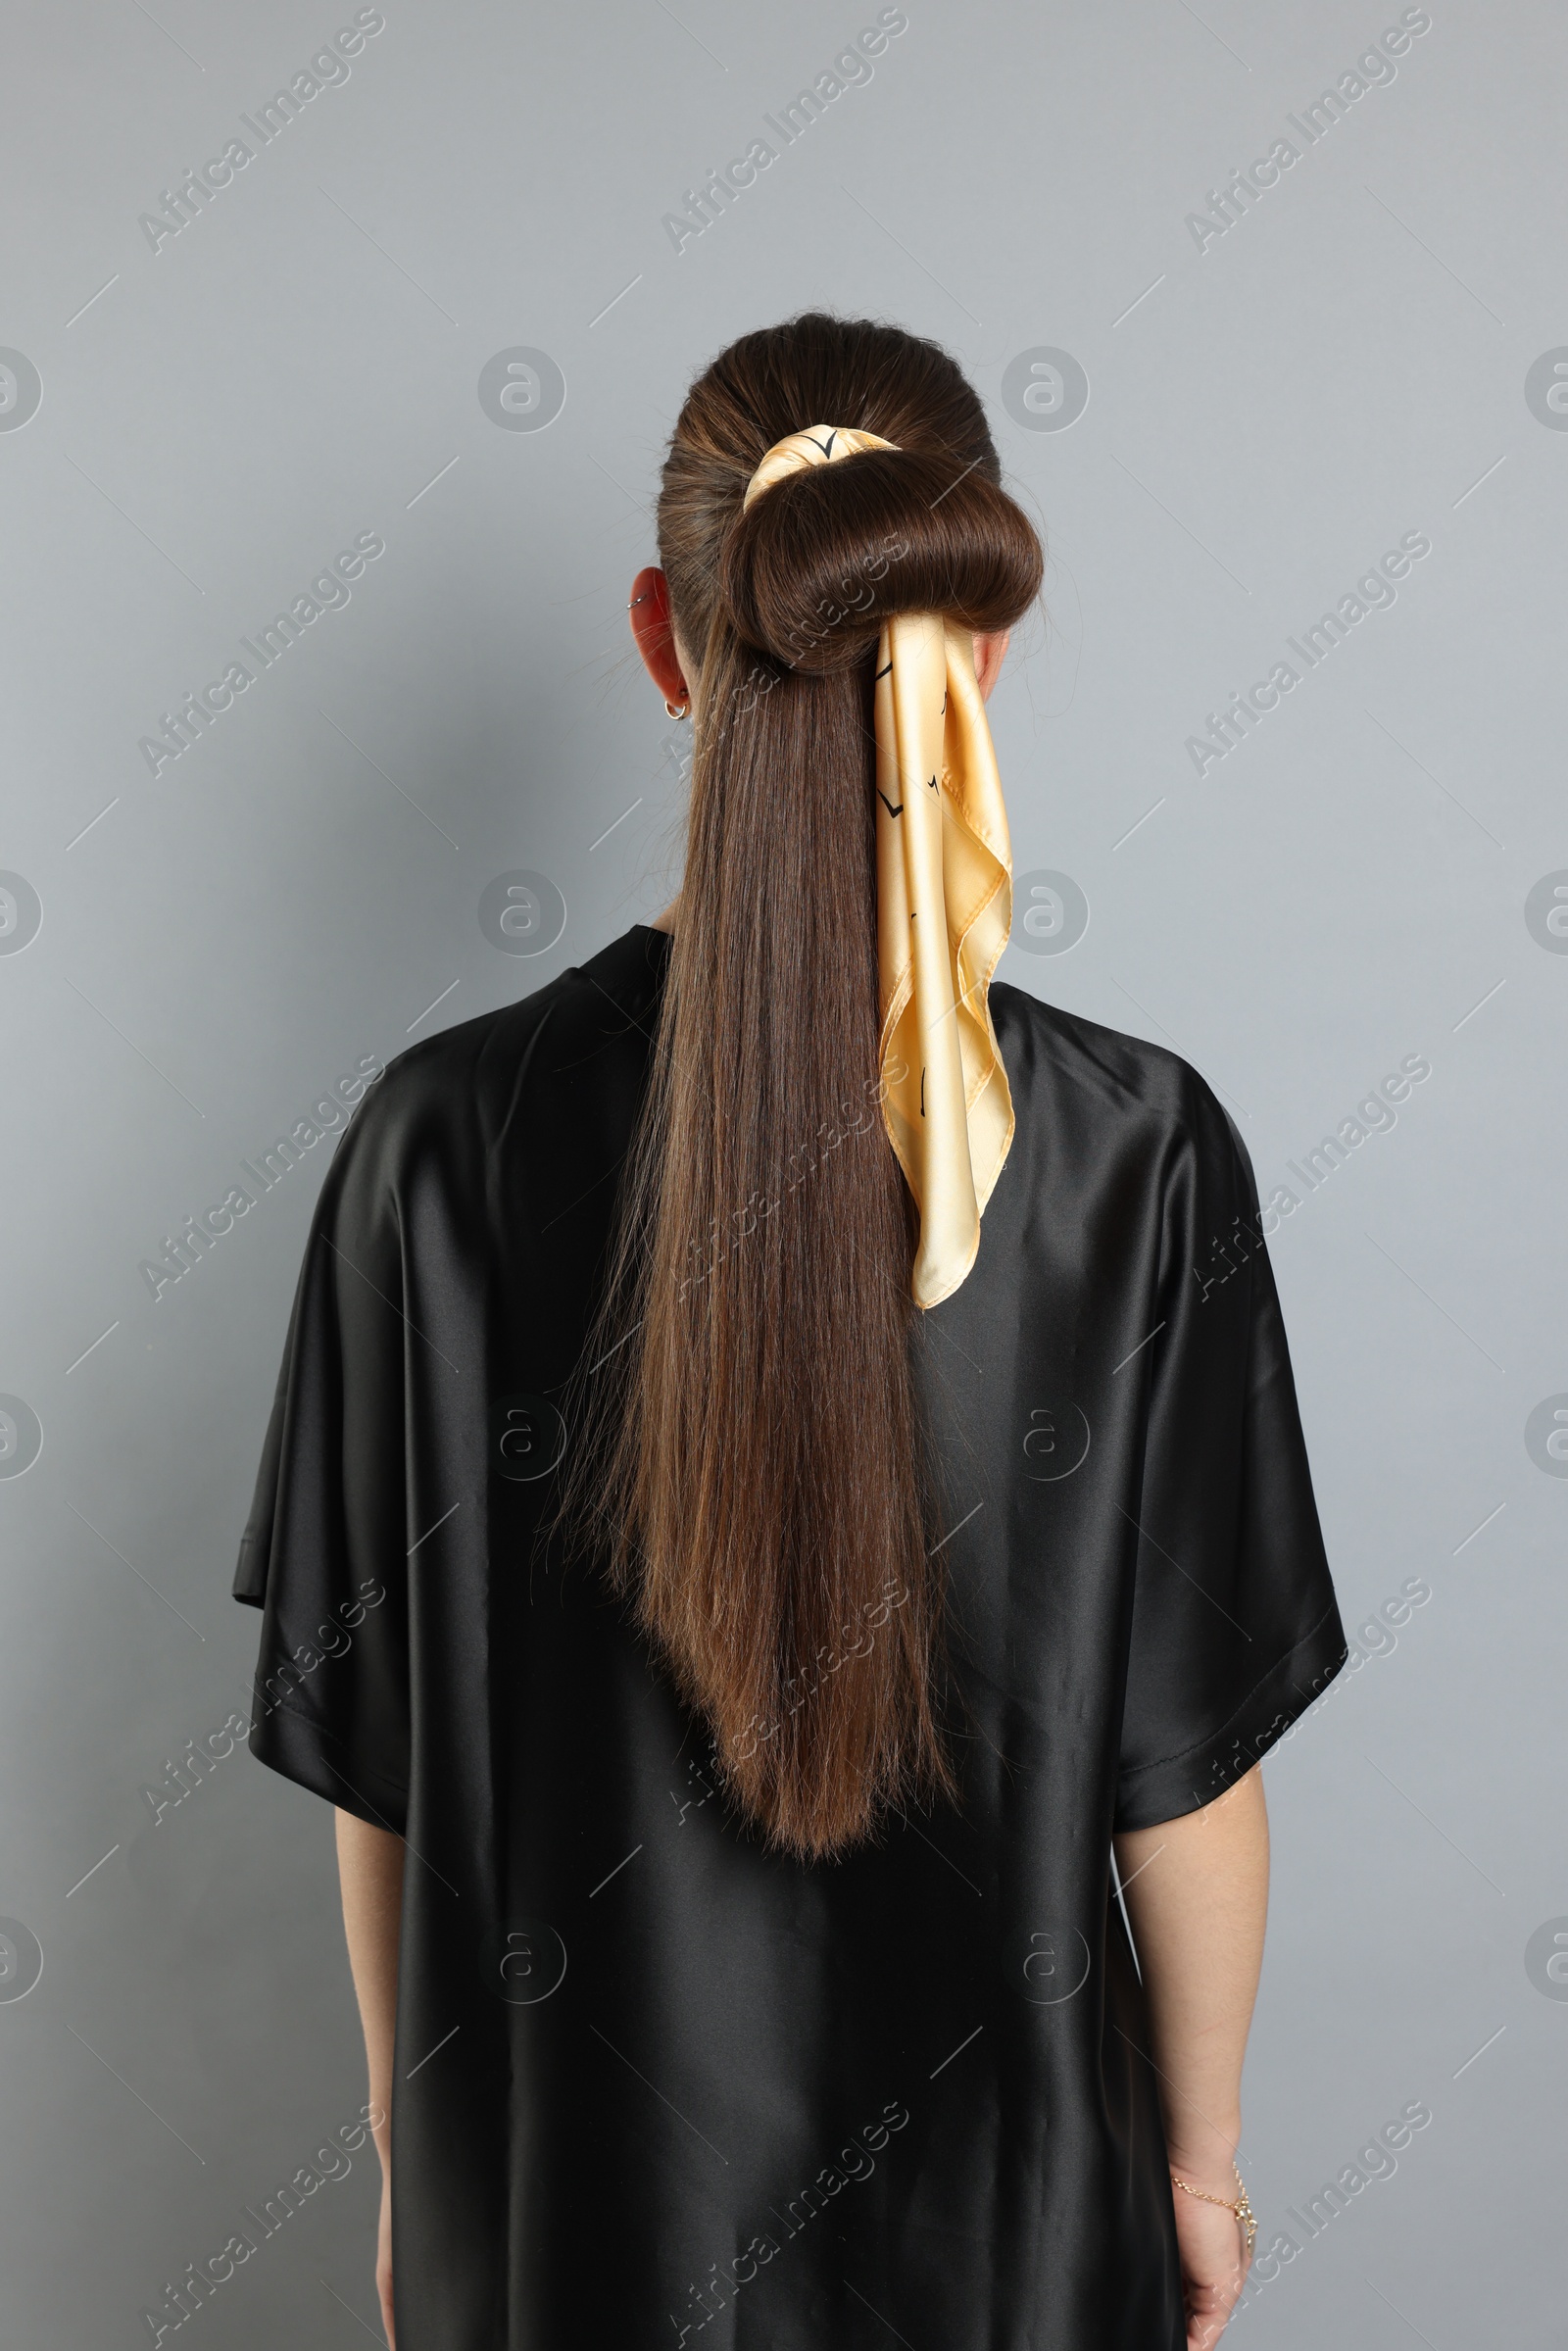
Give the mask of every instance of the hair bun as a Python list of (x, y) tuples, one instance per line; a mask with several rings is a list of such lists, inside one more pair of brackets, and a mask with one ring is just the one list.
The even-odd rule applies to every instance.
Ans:
[(976, 631), (999, 630), (1014, 621), (1039, 592), (1044, 561), (1036, 531), (1022, 511), (984, 466), (961, 467), (950, 457), (907, 447), (865, 452), (788, 474), (735, 516), (719, 552), (717, 588), (730, 621), (741, 641), (800, 674), (824, 674), (854, 665), (874, 650), (884, 621), (901, 612), (935, 610)]

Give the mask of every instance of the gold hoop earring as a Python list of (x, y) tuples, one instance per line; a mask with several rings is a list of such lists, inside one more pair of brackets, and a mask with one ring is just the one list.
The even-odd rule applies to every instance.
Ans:
[(684, 702), (678, 705), (666, 699), (664, 707), (668, 715), (678, 721), (687, 717), (690, 710), (690, 702)]

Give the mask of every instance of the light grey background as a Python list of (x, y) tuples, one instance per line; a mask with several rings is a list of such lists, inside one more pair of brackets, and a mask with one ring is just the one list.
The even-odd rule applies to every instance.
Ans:
[[(1517, 0), (1433, 0), (1430, 30), (1231, 228), (1200, 249), (1186, 217), (1347, 71), (1400, 10), (1361, 0), (907, 5), (907, 30), (715, 223), (677, 252), (661, 220), (877, 16), (852, 0), (511, 7), (386, 1), (384, 30), (190, 224), (153, 249), (138, 217), (302, 68), (352, 9), (101, 0), (26, 21), (0, 157), (9, 251), (0, 341), (38, 369), (39, 411), (1, 438), (4, 865), (38, 893), (42, 929), (1, 962), (6, 1309), (0, 1381), (42, 1424), (39, 1459), (1, 1488), (5, 1803), (0, 1906), (42, 1944), (42, 1979), (0, 2012), (6, 2341), (73, 2351), (151, 2340), (140, 2313), (358, 2110), (365, 2092), (323, 1805), (236, 1754), (156, 1824), (144, 1788), (246, 1699), (258, 1623), (226, 1597), (325, 1142), (156, 1302), (138, 1267), (344, 1071), (541, 984), (671, 896), (680, 792), (668, 720), (626, 656), (626, 582), (654, 549), (647, 502), (685, 382), (732, 335), (811, 303), (892, 318), (950, 345), (991, 405), (1008, 476), (1050, 532), (1049, 625), (1021, 641), (992, 707), (1019, 870), (1070, 874), (1091, 907), (1086, 935), (1057, 958), (1008, 952), (1003, 976), (1105, 1023), (1175, 1044), (1224, 1094), (1267, 1194), (1406, 1054), (1432, 1073), (1272, 1237), (1327, 1538), (1349, 1628), (1419, 1577), (1432, 1595), (1268, 1763), (1277, 1862), (1271, 1936), (1247, 2082), (1247, 2163), (1264, 2241), (1409, 2100), (1434, 2120), (1235, 2322), (1258, 2347), (1555, 2344), (1566, 2003), (1526, 1974), (1530, 1935), (1565, 1913), (1563, 1482), (1525, 1449), (1531, 1410), (1568, 1389), (1561, 1196), (1565, 957), (1526, 928), (1530, 889), (1568, 865), (1562, 639), (1568, 438), (1526, 403), (1530, 366), (1567, 341), (1562, 12)], [(187, 2323), (212, 2347), (352, 2346), (373, 2319), (374, 2165), (367, 2150)], [(386, 541), (352, 592), (156, 778), (137, 743), (363, 531)], [(1409, 531), (1433, 550), (1243, 745), (1199, 777), (1185, 742)], [(519, 867), (551, 876), (568, 909), (559, 944), (532, 961), (496, 952), (476, 920), (486, 883)], [(550, 354), (567, 398), (546, 430), (500, 430), (479, 404), (480, 369), (516, 345)], [(1091, 398), (1068, 430), (1026, 428), (1002, 404), (1007, 363), (1040, 346), (1075, 357)]]

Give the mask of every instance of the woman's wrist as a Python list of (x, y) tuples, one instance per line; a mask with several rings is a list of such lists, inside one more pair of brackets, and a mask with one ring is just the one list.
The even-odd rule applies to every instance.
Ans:
[(1200, 2123), (1184, 2131), (1179, 2137), (1167, 2132), (1167, 2153), (1170, 2172), (1205, 2189), (1216, 2182), (1222, 2187), (1234, 2185), (1234, 2167), (1241, 2134), (1241, 2120), (1239, 2112), (1217, 2124)]

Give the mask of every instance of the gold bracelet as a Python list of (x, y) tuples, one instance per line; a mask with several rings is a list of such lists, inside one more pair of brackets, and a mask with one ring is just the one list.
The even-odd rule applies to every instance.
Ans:
[(1246, 2230), (1248, 2254), (1251, 2254), (1254, 2245), (1257, 2225), (1249, 2201), (1245, 2184), (1237, 2165), (1233, 2162), (1233, 2170), (1238, 2189), (1238, 2197), (1233, 2201), (1223, 2199), (1197, 2188), (1171, 2172), (1173, 2185), (1201, 2200), (1209, 2201), (1233, 2213)]

